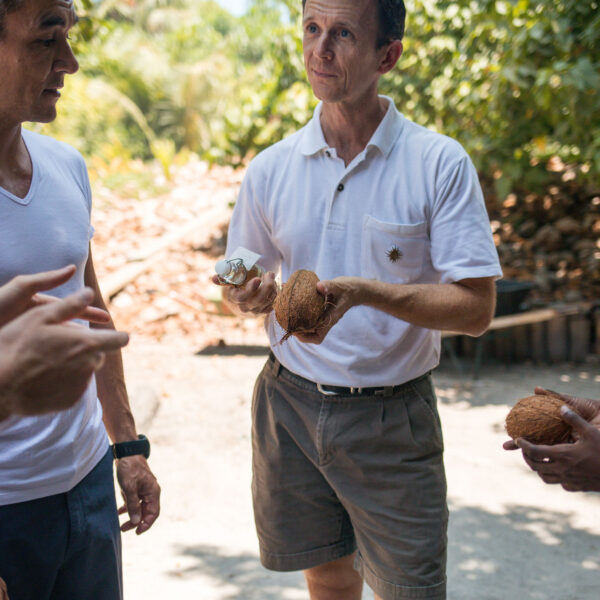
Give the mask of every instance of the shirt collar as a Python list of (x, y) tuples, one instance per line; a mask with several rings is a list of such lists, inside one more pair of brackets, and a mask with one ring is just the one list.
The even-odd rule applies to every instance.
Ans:
[[(403, 118), (402, 114), (398, 112), (392, 99), (383, 95), (379, 97), (388, 101), (388, 108), (384, 117), (369, 141), (366, 147), (367, 151), (370, 147), (376, 147), (385, 157), (390, 153), (402, 129), (403, 123)], [(329, 147), (325, 139), (320, 122), (320, 116), (322, 109), (322, 103), (320, 101), (315, 110), (312, 118), (307, 125), (305, 129), (300, 149), (305, 156), (312, 156)]]

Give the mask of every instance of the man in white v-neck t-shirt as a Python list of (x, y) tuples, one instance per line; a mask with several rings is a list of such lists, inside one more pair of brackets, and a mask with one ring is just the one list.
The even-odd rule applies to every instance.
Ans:
[[(0, 422), (0, 577), (6, 582), (10, 599), (69, 600), (75, 598), (122, 599), (120, 534), (113, 480), (113, 460), (118, 458), (116, 472), (130, 518), (120, 527), (124, 531), (133, 529), (139, 534), (149, 529), (158, 516), (160, 489), (148, 465), (149, 441), (137, 433), (126, 392), (120, 351), (106, 353), (105, 361), (77, 403), (61, 412), (39, 416), (12, 415)], [(15, 277), (75, 265), (75, 274), (49, 293), (62, 299), (88, 286), (94, 293), (93, 305), (105, 311), (90, 252), (91, 226), (91, 192), (84, 159), (73, 148), (50, 138), (22, 129), (23, 122), (52, 122), (65, 76), (76, 72), (78, 65), (69, 45), (68, 34), (76, 19), (72, 0), (3, 0), (0, 4), (0, 69), (3, 79), (0, 89), (0, 286)], [(115, 330), (111, 320), (106, 324), (91, 324), (95, 327)]]
[[(310, 122), (301, 130), (259, 154), (249, 165), (230, 224), (226, 257), (240, 246), (260, 254), (259, 264), (270, 271), (238, 288), (224, 287), (224, 299), (241, 315), (264, 315), (272, 353), (255, 385), (252, 412), (254, 514), (263, 566), (277, 571), (304, 570), (311, 600), (360, 600), (364, 581), (374, 590), (376, 600), (445, 599), (447, 510), (442, 433), (430, 372), (439, 362), (441, 329), (476, 336), (484, 333), (494, 315), (495, 280), (502, 275), (477, 174), (468, 156), (457, 142), (412, 123), (397, 110), (392, 100), (377, 93), (379, 77), (393, 68), (401, 55), (405, 13), (403, 0), (307, 0), (303, 2), (304, 58), (309, 82), (320, 102)], [(320, 279), (315, 289), (329, 300), (327, 313), (314, 331), (296, 333), (286, 341), (272, 311), (277, 270), (283, 282), (297, 269), (312, 269)]]

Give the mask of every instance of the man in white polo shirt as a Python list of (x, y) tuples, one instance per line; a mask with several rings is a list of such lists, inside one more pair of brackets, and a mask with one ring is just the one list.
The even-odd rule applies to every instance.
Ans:
[[(405, 12), (402, 0), (306, 0), (303, 15), (305, 65), (313, 91), (321, 101), (311, 121), (300, 131), (258, 155), (249, 166), (229, 228), (227, 256), (239, 245), (261, 254), (260, 264), (271, 271), (239, 288), (225, 288), (225, 299), (241, 314), (268, 314), (265, 321), (273, 352), (256, 383), (253, 401), (253, 500), (262, 563), (271, 570), (304, 570), (311, 600), (360, 600), (364, 580), (381, 600), (446, 598), (445, 576), (447, 513), (442, 434), (430, 373), (440, 357), (440, 329), (476, 336), (486, 331), (495, 310), (495, 279), (502, 276), (478, 179), (471, 161), (457, 142), (414, 124), (398, 112), (391, 99), (377, 95), (378, 79), (394, 67), (402, 52)], [(316, 289), (330, 300), (330, 309), (320, 327), (280, 343), (283, 333), (271, 312), (276, 271), (281, 270), (282, 282), (298, 268), (314, 270), (320, 279)]]

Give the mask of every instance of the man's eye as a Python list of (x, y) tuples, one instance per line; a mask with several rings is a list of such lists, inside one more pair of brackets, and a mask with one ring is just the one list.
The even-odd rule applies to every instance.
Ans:
[(340, 31), (340, 36), (343, 38), (347, 38), (351, 37), (351, 33), (348, 30), (344, 29)]
[(53, 38), (49, 39), (41, 40), (41, 44), (45, 47), (51, 47), (55, 42), (56, 41), (55, 38)]
[(307, 26), (307, 32), (310, 33), (314, 33), (317, 31), (317, 27), (313, 24)]

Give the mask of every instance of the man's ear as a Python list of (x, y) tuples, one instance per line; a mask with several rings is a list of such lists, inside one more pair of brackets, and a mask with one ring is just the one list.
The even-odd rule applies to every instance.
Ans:
[(394, 40), (386, 47), (386, 52), (381, 61), (378, 72), (382, 75), (392, 70), (398, 61), (403, 51), (403, 43), (399, 40)]

